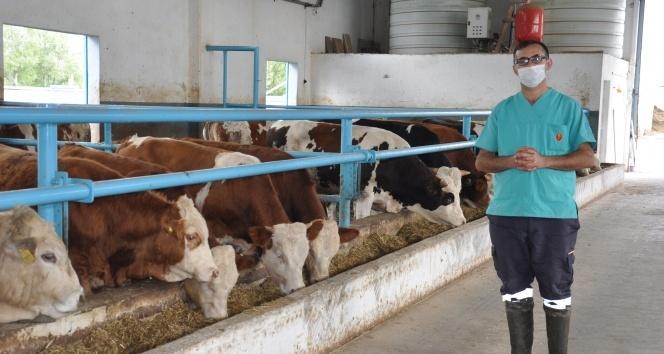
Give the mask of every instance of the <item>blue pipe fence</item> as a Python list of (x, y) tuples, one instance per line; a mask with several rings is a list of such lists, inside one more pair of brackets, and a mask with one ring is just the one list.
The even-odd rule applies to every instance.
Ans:
[[(40, 215), (49, 222), (54, 224), (59, 235), (66, 235), (68, 201), (91, 203), (95, 198), (158, 189), (302, 169), (334, 165), (341, 165), (341, 183), (339, 196), (323, 196), (322, 201), (337, 202), (339, 206), (339, 223), (343, 228), (350, 225), (350, 203), (358, 194), (359, 164), (394, 158), (474, 147), (474, 141), (451, 143), (384, 151), (363, 150), (352, 144), (352, 120), (365, 118), (404, 119), (438, 117), (464, 117), (464, 132), (469, 132), (472, 117), (489, 115), (490, 111), (482, 111), (396, 108), (392, 109), (345, 107), (340, 108), (326, 107), (319, 109), (310, 106), (305, 109), (291, 108), (244, 109), (193, 107), (87, 105), (50, 105), (46, 107), (0, 107), (0, 124), (38, 124), (38, 139), (18, 143), (24, 145), (37, 145), (38, 155), (38, 187), (34, 188), (0, 193), (0, 210), (8, 209), (21, 205), (37, 205)], [(57, 125), (67, 123), (102, 123), (104, 128), (104, 144), (83, 143), (83, 145), (109, 151), (113, 149), (111, 130), (111, 123), (135, 123), (282, 120), (334, 120), (341, 119), (341, 152), (334, 153), (293, 152), (294, 160), (261, 163), (253, 165), (199, 170), (94, 182), (86, 180), (68, 178), (65, 173), (58, 171), (57, 156), (57, 146), (66, 142), (57, 142)], [(0, 143), (17, 143), (18, 139), (0, 139)]]

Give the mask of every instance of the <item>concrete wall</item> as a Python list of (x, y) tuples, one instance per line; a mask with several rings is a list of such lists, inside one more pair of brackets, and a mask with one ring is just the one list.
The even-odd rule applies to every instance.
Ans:
[[(372, 0), (343, 0), (325, 1), (322, 8), (310, 9), (282, 1), (256, 0), (145, 0), (140, 2), (127, 0), (107, 1), (64, 0), (58, 1), (33, 0), (0, 0), (0, 23), (18, 25), (65, 32), (98, 36), (100, 41), (101, 82), (100, 93), (102, 101), (167, 102), (219, 102), (220, 54), (203, 52), (205, 44), (234, 45), (257, 45), (261, 47), (261, 79), (264, 80), (265, 59), (287, 60), (296, 63), (300, 69), (300, 85), (301, 99), (306, 103), (307, 88), (303, 83), (309, 72), (309, 52), (323, 52), (325, 34), (339, 37), (344, 33), (350, 33), (356, 46), (358, 36), (370, 37), (371, 26), (362, 26), (362, 17), (372, 15)], [(229, 69), (231, 76), (231, 101), (248, 103), (250, 96), (250, 66), (232, 54)], [(261, 97), (265, 90), (261, 86)]]
[[(491, 108), (503, 99), (519, 90), (519, 83), (511, 68), (511, 55), (469, 54), (413, 55), (323, 54), (312, 56), (312, 103), (317, 104), (426, 107), (451, 108), (469, 108), (482, 109)], [(549, 76), (549, 83), (559, 90), (574, 97), (591, 110), (599, 110), (603, 54), (557, 54), (553, 57), (554, 65)]]

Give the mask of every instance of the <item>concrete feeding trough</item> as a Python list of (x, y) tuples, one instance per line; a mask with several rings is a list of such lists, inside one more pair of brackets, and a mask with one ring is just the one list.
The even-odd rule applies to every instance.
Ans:
[[(442, 286), (472, 269), (490, 257), (490, 244), (487, 218), (483, 218), (439, 234), (281, 298), (246, 311), (154, 349), (153, 353), (164, 352), (193, 353), (212, 351), (231, 353), (279, 352), (283, 353), (324, 352), (340, 345), (370, 328), (408, 305), (421, 299)], [(41, 350), (47, 343), (64, 344), (85, 336), (94, 328), (126, 314), (151, 315), (183, 299), (184, 295), (180, 285), (151, 282), (141, 282), (131, 287), (105, 290), (102, 295), (96, 295), (84, 303), (80, 312), (50, 323), (20, 323), (0, 325), (0, 352), (33, 352)], [(577, 201), (581, 207), (622, 183), (624, 176), (624, 166), (616, 165), (577, 180)], [(397, 214), (380, 214), (358, 221), (353, 225), (361, 231), (356, 242), (373, 233), (394, 234), (405, 224), (417, 221), (418, 217), (408, 211)], [(340, 253), (346, 252), (354, 244), (349, 244)]]

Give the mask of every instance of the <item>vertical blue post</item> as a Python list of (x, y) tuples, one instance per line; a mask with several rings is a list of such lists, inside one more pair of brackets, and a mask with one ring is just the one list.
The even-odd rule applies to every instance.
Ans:
[(228, 78), (227, 71), (228, 67), (227, 63), (228, 59), (228, 51), (224, 50), (223, 53), (223, 60), (222, 89), (223, 90), (222, 97), (222, 104), (224, 108), (226, 108), (227, 100), (228, 99), (227, 90), (228, 85), (227, 83)]
[[(54, 185), (56, 176), (58, 163), (57, 158), (57, 124), (48, 123), (50, 124), (38, 124), (38, 140), (37, 144), (38, 162), (38, 187), (45, 187)], [(45, 221), (53, 224), (58, 234), (61, 238), (63, 234), (62, 223), (62, 211), (57, 204), (38, 205), (38, 210), (40, 215)]]
[[(111, 123), (103, 123), (104, 138), (104, 142), (107, 146), (111, 146), (112, 144), (112, 127)], [(113, 152), (112, 148), (109, 147), (104, 149), (104, 151), (109, 152)]]
[(259, 71), (260, 66), (259, 59), (259, 48), (257, 47), (252, 51), (254, 52), (253, 65), (254, 76), (253, 95), (253, 108), (258, 108), (259, 82), (260, 84)]
[[(349, 227), (351, 222), (351, 208), (350, 208), (352, 199), (356, 197), (358, 186), (358, 163), (345, 163), (340, 165), (340, 188), (339, 211), (339, 225), (342, 227)], [(349, 119), (342, 119), (341, 124), (341, 137), (340, 152), (345, 153), (354, 151), (355, 149), (352, 143), (352, 121)]]
[(471, 139), (471, 127), (472, 117), (470, 116), (464, 116), (463, 118), (463, 122), (462, 133), (466, 139), (470, 141)]

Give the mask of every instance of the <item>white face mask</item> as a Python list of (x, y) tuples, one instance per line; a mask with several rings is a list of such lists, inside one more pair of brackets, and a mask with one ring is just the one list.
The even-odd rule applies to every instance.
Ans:
[(533, 88), (537, 86), (546, 79), (546, 71), (545, 64), (536, 65), (528, 67), (520, 68), (517, 71), (520, 81), (525, 87)]

